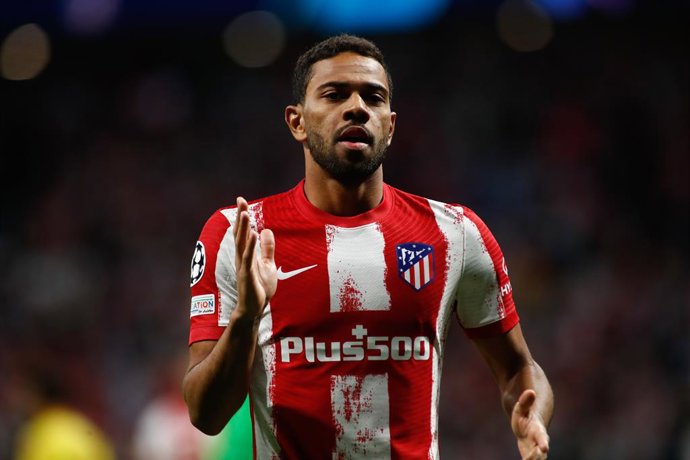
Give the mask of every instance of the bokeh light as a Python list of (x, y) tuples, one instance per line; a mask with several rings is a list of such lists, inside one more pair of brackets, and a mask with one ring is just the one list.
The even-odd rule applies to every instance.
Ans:
[(629, 11), (632, 7), (633, 0), (587, 0), (588, 5), (592, 8), (606, 13), (617, 14), (621, 14)]
[(499, 36), (508, 46), (517, 51), (522, 52), (538, 51), (546, 46), (553, 37), (553, 25), (552, 21), (545, 11), (531, 1), (519, 0), (508, 0), (499, 7), (497, 14), (497, 27)]
[(581, 17), (587, 12), (587, 2), (584, 0), (534, 0), (536, 4), (539, 4), (554, 19), (564, 21), (571, 21)]
[(26, 80), (33, 79), (41, 73), (50, 60), (51, 50), (49, 37), (39, 25), (31, 23), (17, 28), (6, 37), (0, 50), (0, 73), (7, 80)]
[(299, 14), (301, 20), (316, 28), (330, 33), (347, 31), (360, 33), (367, 32), (394, 31), (413, 30), (431, 24), (440, 18), (448, 10), (451, 0), (379, 0), (375, 1), (363, 0), (334, 1), (330, 0), (301, 0), (296, 3), (295, 11)]
[(283, 50), (285, 43), (285, 28), (280, 18), (268, 11), (253, 11), (237, 17), (226, 27), (223, 33), (223, 41), (224, 49), (231, 59), (241, 66), (249, 68), (258, 68), (267, 66), (274, 62)]
[(84, 35), (96, 35), (109, 29), (115, 21), (121, 7), (120, 0), (66, 0), (64, 7), (64, 23), (67, 30), (74, 33)]

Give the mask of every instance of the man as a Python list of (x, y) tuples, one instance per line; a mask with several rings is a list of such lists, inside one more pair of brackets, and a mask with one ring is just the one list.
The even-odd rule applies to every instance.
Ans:
[(286, 107), (285, 120), (294, 138), (304, 147), (305, 179), (290, 191), (250, 203), (239, 197), (236, 206), (219, 210), (206, 222), (192, 260), (192, 295), (189, 369), (182, 384), (192, 423), (207, 434), (218, 433), (249, 393), (252, 403), (256, 456), (260, 459), (285, 458), (289, 459), (438, 458), (437, 410), (442, 359), (448, 322), (454, 312), (494, 374), (523, 459), (547, 458), (548, 442), (547, 428), (554, 402), (546, 376), (530, 355), (522, 335), (501, 250), (484, 223), (469, 209), (407, 194), (384, 183), (381, 163), (394, 134), (396, 115), (391, 109), (392, 81), (381, 54), (373, 42), (347, 35), (326, 39), (299, 57), (293, 77), (294, 105)]

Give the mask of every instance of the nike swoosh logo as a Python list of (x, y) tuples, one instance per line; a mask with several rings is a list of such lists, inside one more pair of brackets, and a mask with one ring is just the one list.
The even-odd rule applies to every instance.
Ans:
[(277, 276), (278, 280), (285, 280), (295, 276), (313, 268), (319, 264), (315, 264), (313, 265), (294, 270), (286, 272), (282, 272), (282, 266), (278, 268), (277, 272)]

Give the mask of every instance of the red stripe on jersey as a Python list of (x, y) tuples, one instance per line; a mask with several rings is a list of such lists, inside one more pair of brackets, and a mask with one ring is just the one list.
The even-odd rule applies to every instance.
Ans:
[[(446, 271), (442, 264), (446, 260), (447, 246), (426, 199), (396, 190), (395, 218), (384, 221), (381, 226), (386, 243), (386, 263), (390, 271), (397, 269), (396, 245), (415, 241), (431, 245), (435, 253), (435, 267), (429, 267), (430, 274), (435, 271), (436, 276), (432, 282), (418, 291), (414, 289), (398, 276), (389, 276), (391, 301), (391, 329), (397, 335), (412, 337), (427, 337), (432, 345), (436, 339), (436, 327), (443, 290), (446, 283)], [(432, 379), (433, 353), (428, 360), (393, 361), (388, 365), (397, 371), (389, 372), (391, 452), (391, 459), (427, 458), (432, 441), (431, 434)], [(412, 270), (412, 285), (417, 280), (421, 286), (425, 283), (423, 262), (419, 262), (419, 275)]]
[(492, 261), (498, 285), (499, 293), (499, 309), (503, 309), (499, 313), (501, 320), (491, 324), (477, 328), (466, 328), (465, 331), (470, 338), (483, 338), (498, 335), (506, 332), (512, 329), (519, 321), (512, 294), (512, 289), (504, 256), (498, 243), (493, 235), (486, 225), (471, 209), (464, 207), (464, 215), (476, 225), (480, 233), (483, 243), (487, 250)]
[(220, 312), (220, 298), (215, 276), (218, 251), (221, 243), (230, 225), (226, 217), (218, 210), (209, 218), (204, 227), (199, 238), (205, 248), (206, 259), (203, 276), (191, 289), (191, 297), (202, 295), (213, 294), (215, 299), (215, 312), (211, 314), (204, 314), (191, 317), (189, 344), (203, 340), (218, 340), (225, 328), (218, 325), (218, 316)]
[(273, 405), (272, 412), (281, 458), (297, 459), (314, 457), (309, 453), (333, 451), (336, 435), (329, 411), (323, 410), (330, 407), (330, 367), (323, 363), (308, 363), (302, 355), (293, 357), (290, 362), (282, 362), (282, 356), (281, 339), (288, 337), (314, 337), (315, 341), (336, 340), (332, 331), (337, 330), (337, 316), (328, 313), (329, 298), (326, 241), (325, 228), (303, 217), (296, 209), (292, 194), (303, 193), (301, 183), (295, 191), (266, 199), (263, 206), (265, 227), (273, 231), (276, 242), (275, 254), (276, 266), (287, 272), (317, 264), (314, 268), (287, 279), (279, 281), (276, 293), (270, 302), (275, 348), (275, 364), (270, 391)]

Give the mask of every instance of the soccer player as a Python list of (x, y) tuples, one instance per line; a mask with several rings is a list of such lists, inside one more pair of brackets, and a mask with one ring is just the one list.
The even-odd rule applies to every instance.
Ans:
[(438, 459), (437, 411), (442, 360), (448, 324), (454, 314), (493, 372), (523, 459), (546, 459), (549, 443), (547, 428), (553, 409), (553, 395), (544, 373), (531, 356), (521, 331), (505, 262), (499, 246), (486, 226), (469, 208), (410, 195), (383, 182), (382, 162), (395, 130), (396, 114), (391, 111), (392, 80), (381, 53), (371, 41), (343, 34), (317, 44), (298, 59), (293, 76), (294, 104), (285, 108), (286, 125), (304, 150), (305, 178), (292, 190), (248, 203), (244, 198), (212, 215), (203, 229), (193, 257), (189, 368), (182, 384), (192, 423), (207, 434), (218, 433), (249, 394), (251, 398), (255, 454), (258, 459)]

